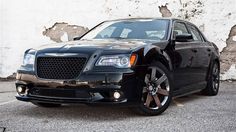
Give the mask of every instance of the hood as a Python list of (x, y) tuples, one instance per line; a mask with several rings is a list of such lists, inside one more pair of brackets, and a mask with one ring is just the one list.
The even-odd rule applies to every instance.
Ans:
[(87, 54), (89, 53), (93, 53), (98, 50), (100, 50), (115, 53), (129, 53), (136, 49), (138, 49), (143, 47), (146, 45), (154, 43), (157, 43), (157, 41), (153, 41), (147, 40), (149, 41), (133, 40), (117, 40), (113, 39), (109, 40), (103, 40), (96, 39), (92, 40), (83, 40), (64, 42), (62, 43), (50, 44), (42, 46), (37, 49), (36, 49), (38, 53), (83, 53)]
[(67, 48), (94, 48), (109, 49), (113, 49), (128, 50), (133, 49), (142, 45), (146, 44), (147, 43), (143, 41), (133, 40), (128, 41), (120, 40), (102, 40), (96, 39), (98, 40), (87, 40), (71, 41), (59, 43), (54, 44), (50, 44), (44, 45), (38, 48), (38, 50), (41, 50), (49, 48)]

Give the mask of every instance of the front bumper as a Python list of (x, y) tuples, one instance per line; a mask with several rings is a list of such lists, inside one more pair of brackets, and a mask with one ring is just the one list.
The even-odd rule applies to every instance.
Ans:
[[(117, 73), (90, 73), (82, 74), (79, 80), (65, 80), (67, 81), (59, 80), (46, 80), (38, 78), (34, 75), (29, 73), (20, 73), (18, 70), (17, 77), (16, 87), (20, 86), (26, 88), (26, 92), (24, 95), (20, 94), (16, 94), (16, 98), (21, 101), (32, 102), (57, 103), (61, 104), (74, 103), (97, 104), (115, 104), (134, 105), (138, 105), (141, 100), (141, 87), (142, 85), (140, 80), (136, 77), (135, 73), (131, 71), (124, 73), (121, 72)], [(116, 98), (113, 96), (114, 92), (120, 93), (120, 97)]]

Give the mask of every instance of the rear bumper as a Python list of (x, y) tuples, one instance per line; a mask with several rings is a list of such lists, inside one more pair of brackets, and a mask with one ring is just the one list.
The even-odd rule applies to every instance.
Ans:
[[(37, 78), (35, 75), (25, 73), (21, 73), (17, 72), (17, 78), (16, 87), (21, 86), (27, 89), (24, 95), (17, 94), (15, 98), (21, 101), (32, 102), (57, 103), (62, 104), (78, 103), (91, 104), (112, 104), (127, 105), (131, 106), (134, 105), (138, 105), (141, 100), (140, 89), (141, 83), (137, 79), (135, 73), (130, 72), (128, 73), (105, 73), (107, 74), (102, 73), (82, 75), (80, 80), (65, 81), (61, 80), (45, 80)], [(114, 92), (119, 92), (120, 96), (118, 99), (113, 96)]]

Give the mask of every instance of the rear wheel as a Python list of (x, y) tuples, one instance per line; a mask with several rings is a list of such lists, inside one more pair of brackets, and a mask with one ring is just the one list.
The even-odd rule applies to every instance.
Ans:
[(202, 92), (203, 94), (211, 96), (217, 95), (219, 90), (220, 78), (220, 68), (219, 63), (215, 61), (212, 66), (211, 71), (209, 73), (209, 79), (207, 85), (207, 86)]
[(31, 103), (33, 104), (40, 107), (60, 107), (62, 105), (60, 104), (44, 103), (34, 102), (33, 102)]
[(137, 109), (136, 109), (140, 114), (149, 115), (156, 115), (160, 114), (165, 111), (168, 107), (171, 101), (172, 97), (172, 89), (170, 73), (166, 67), (162, 64), (159, 62), (155, 62), (149, 67), (144, 79), (145, 84), (146, 84), (143, 88), (142, 95), (142, 99), (141, 103)]

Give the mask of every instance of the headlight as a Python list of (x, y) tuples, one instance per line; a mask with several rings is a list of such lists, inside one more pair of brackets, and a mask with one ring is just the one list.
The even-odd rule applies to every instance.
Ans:
[(29, 64), (33, 65), (35, 60), (35, 55), (31, 54), (27, 54), (24, 56), (23, 65), (28, 65)]
[(133, 61), (136, 61), (136, 54), (134, 59), (132, 56), (134, 55), (128, 56), (130, 55), (112, 55), (110, 56), (101, 56), (98, 60), (96, 64), (96, 66), (114, 66), (120, 68), (126, 68), (130, 67), (135, 63), (130, 61), (132, 60)]

